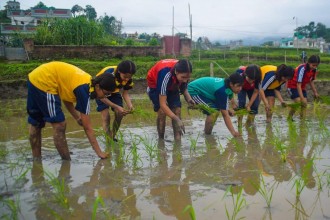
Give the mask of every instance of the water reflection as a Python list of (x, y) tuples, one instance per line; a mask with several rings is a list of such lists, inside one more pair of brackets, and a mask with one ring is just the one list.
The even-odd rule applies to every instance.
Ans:
[(273, 127), (271, 124), (267, 124), (265, 132), (266, 136), (266, 138), (262, 147), (261, 152), (262, 163), (261, 164), (261, 170), (262, 174), (266, 177), (273, 176), (276, 181), (278, 182), (289, 181), (292, 175), (292, 174), (289, 168), (286, 163), (283, 162), (280, 151), (277, 148), (275, 144), (276, 142), (281, 143), (285, 142), (283, 141), (281, 136), (277, 136), (275, 130), (274, 132)]
[[(183, 212), (185, 207), (192, 204), (189, 188), (189, 184), (185, 178), (182, 179), (183, 166), (182, 161), (181, 144), (179, 141), (174, 143), (171, 157), (173, 162), (169, 165), (167, 160), (164, 160), (158, 164), (158, 166), (154, 167), (151, 175), (150, 182), (150, 194), (152, 199), (157, 205), (159, 209), (164, 215), (168, 216), (172, 216), (178, 219), (191, 219), (188, 212)], [(158, 144), (158, 149), (162, 152), (166, 152), (165, 142), (163, 139), (159, 139)], [(170, 155), (162, 155), (167, 157)]]
[[(197, 219), (225, 219), (225, 205), (232, 211), (230, 198), (223, 198), (224, 192), (231, 185), (234, 193), (242, 191), (249, 208), (244, 209), (240, 216), (249, 219), (297, 219), (304, 218), (317, 219), (328, 218), (330, 211), (327, 207), (329, 203), (329, 133), (325, 133), (322, 126), (326, 125), (329, 129), (329, 115), (323, 113), (321, 122), (310, 110), (306, 120), (286, 121), (285, 117), (275, 117), (271, 124), (265, 124), (264, 116), (257, 117), (255, 127), (242, 127), (242, 138), (228, 138), (223, 128), (221, 119), (212, 135), (202, 135), (198, 132), (202, 119), (192, 117), (186, 127), (187, 132), (180, 143), (174, 143), (170, 140), (156, 140), (157, 134), (153, 123), (146, 125), (143, 119), (139, 121), (131, 114), (132, 124), (122, 125), (123, 139), (113, 146), (102, 146), (112, 152), (111, 158), (104, 160), (95, 159), (83, 131), (74, 124), (69, 124), (68, 135), (72, 144), (73, 161), (67, 162), (55, 159), (51, 137), (42, 139), (47, 147), (47, 156), (41, 161), (29, 161), (30, 155), (26, 134), (16, 127), (21, 123), (26, 123), (24, 113), (15, 115), (15, 117), (0, 117), (3, 123), (0, 144), (1, 170), (0, 188), (11, 193), (5, 199), (17, 197), (21, 208), (19, 216), (23, 216), (27, 219), (91, 219), (95, 211), (97, 219), (191, 219), (188, 212), (182, 213), (187, 206), (193, 207), (197, 215)], [(273, 201), (270, 208), (265, 210), (265, 202), (257, 190), (263, 187), (269, 188), (274, 185)], [(150, 151), (154, 145), (160, 151), (159, 158), (155, 156), (156, 151), (149, 155), (145, 143), (149, 144)], [(295, 180), (304, 186), (302, 193), (296, 197)], [(99, 115), (94, 115), (93, 124), (100, 124)], [(0, 199), (0, 214), (6, 208)], [(134, 143), (136, 152), (135, 159), (132, 154)], [(44, 133), (51, 136), (51, 129)], [(24, 170), (32, 170), (24, 176)], [(195, 139), (196, 147), (192, 146)], [(264, 179), (266, 186), (262, 185)], [(330, 110), (325, 108), (326, 113)]]
[[(235, 168), (234, 177), (232, 177), (242, 183), (241, 187), (243, 187), (245, 193), (249, 195), (254, 195), (257, 193), (260, 186), (260, 173), (259, 168), (261, 161), (260, 152), (261, 148), (256, 132), (256, 128), (253, 126), (247, 128), (247, 142), (246, 145), (242, 138), (238, 139), (240, 148), (237, 157), (237, 162), (234, 167)], [(234, 186), (233, 189), (238, 188), (238, 186)], [(240, 189), (237, 189), (236, 192), (239, 192)]]
[[(312, 143), (312, 146), (308, 149), (307, 145), (306, 147), (308, 134), (307, 125), (305, 121), (301, 120), (298, 128), (295, 127), (297, 126), (290, 121), (288, 125), (289, 129), (289, 133), (295, 137), (290, 139), (290, 149), (288, 153), (288, 163), (290, 164), (291, 168), (296, 175), (303, 180), (306, 187), (311, 189), (315, 187), (316, 181), (313, 175), (314, 169), (314, 152), (316, 145)], [(298, 129), (299, 133), (296, 133)], [(304, 155), (306, 150), (306, 156)]]

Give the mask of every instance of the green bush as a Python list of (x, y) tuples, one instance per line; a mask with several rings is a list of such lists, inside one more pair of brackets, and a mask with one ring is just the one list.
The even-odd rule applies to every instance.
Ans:
[[(210, 66), (213, 62), (213, 68), (214, 76), (219, 77), (226, 77), (227, 75), (233, 73), (240, 65), (256, 64), (260, 66), (270, 64), (276, 66), (286, 62), (287, 65), (294, 67), (298, 66), (301, 62), (296, 49), (264, 48), (266, 47), (245, 47), (235, 50), (211, 50), (205, 51), (193, 50), (190, 58), (189, 59), (193, 65), (193, 71), (192, 78), (196, 78), (210, 75)], [(106, 57), (96, 60), (74, 59), (62, 59), (62, 61), (70, 63), (79, 67), (93, 76), (94, 76), (102, 69), (107, 66), (113, 65), (117, 65), (123, 60), (130, 59), (137, 65), (137, 71), (134, 78), (139, 79), (144, 79), (149, 69), (158, 61), (165, 58), (170, 58), (169, 56), (165, 57), (158, 57), (148, 56), (146, 57), (124, 57), (121, 59), (110, 59)], [(28, 73), (44, 62), (35, 60), (25, 62), (11, 62), (2, 60), (0, 63), (0, 80), (11, 80), (26, 79)], [(318, 79), (325, 80), (330, 79), (330, 54), (320, 54), (315, 50), (306, 50), (307, 55), (319, 54), (321, 58), (321, 63), (319, 67), (319, 72)]]

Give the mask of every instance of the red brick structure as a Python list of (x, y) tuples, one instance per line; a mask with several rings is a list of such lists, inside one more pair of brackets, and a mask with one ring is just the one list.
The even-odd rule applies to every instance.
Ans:
[[(111, 57), (121, 58), (125, 56), (149, 56), (160, 57), (168, 55), (172, 55), (173, 37), (171, 42), (168, 38), (164, 37), (162, 41), (162, 46), (82, 46), (60, 45), (34, 45), (33, 40), (27, 38), (24, 42), (24, 46), (30, 60), (31, 59), (48, 59), (71, 58), (86, 58), (90, 59), (113, 58)], [(189, 57), (191, 54), (191, 39), (183, 39), (175, 38), (175, 56), (180, 56)]]

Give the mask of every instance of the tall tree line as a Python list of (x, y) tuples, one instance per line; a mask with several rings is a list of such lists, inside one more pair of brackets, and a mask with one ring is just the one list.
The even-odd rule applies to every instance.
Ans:
[(308, 24), (309, 25), (301, 26), (295, 29), (296, 33), (297, 34), (307, 38), (317, 38), (321, 37), (325, 39), (327, 41), (325, 42), (330, 42), (330, 28), (327, 28), (324, 24), (320, 23), (315, 24), (315, 22), (313, 21)]

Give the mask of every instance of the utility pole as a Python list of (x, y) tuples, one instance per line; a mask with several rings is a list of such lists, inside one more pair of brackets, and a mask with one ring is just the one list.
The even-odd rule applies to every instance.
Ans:
[(189, 14), (190, 28), (190, 38), (192, 42), (192, 16), (190, 12), (190, 4), (188, 4), (189, 10)]
[(172, 53), (174, 57), (176, 57), (174, 49), (174, 6), (173, 6), (172, 21)]
[(298, 30), (298, 18), (296, 16), (292, 18), (296, 19), (295, 20), (296, 24), (296, 38), (297, 42), (296, 44), (297, 52), (298, 57), (299, 55), (298, 49), (299, 47), (299, 43), (298, 32), (297, 28)]

